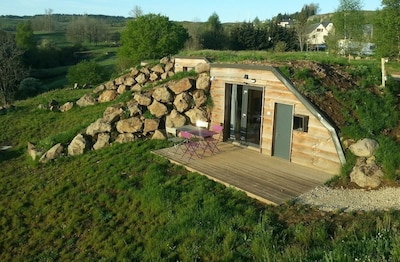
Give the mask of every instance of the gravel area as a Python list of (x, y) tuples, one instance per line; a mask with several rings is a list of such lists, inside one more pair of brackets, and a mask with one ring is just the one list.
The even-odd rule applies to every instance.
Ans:
[(363, 210), (366, 211), (381, 210), (400, 209), (400, 188), (383, 188), (376, 190), (350, 189), (335, 189), (324, 186), (321, 186), (301, 195), (295, 199), (298, 203), (307, 204), (324, 211), (344, 211), (346, 212)]

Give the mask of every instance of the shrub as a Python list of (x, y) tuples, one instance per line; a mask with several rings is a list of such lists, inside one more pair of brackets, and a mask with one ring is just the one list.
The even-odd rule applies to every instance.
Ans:
[(100, 65), (95, 62), (91, 61), (87, 61), (85, 60), (72, 67), (68, 70), (67, 77), (68, 81), (72, 84), (77, 83), (81, 85), (87, 84), (94, 85), (98, 84), (106, 80), (107, 76), (105, 71)]
[(400, 144), (395, 141), (389, 137), (381, 136), (378, 140), (380, 145), (376, 152), (376, 158), (379, 163), (382, 164), (387, 179), (395, 181), (400, 179), (400, 174), (395, 172), (400, 169)]
[(41, 81), (37, 79), (32, 77), (28, 77), (28, 78), (23, 79), (20, 84), (16, 95), (17, 99), (23, 99), (34, 96), (40, 93), (45, 90), (42, 88), (42, 84)]

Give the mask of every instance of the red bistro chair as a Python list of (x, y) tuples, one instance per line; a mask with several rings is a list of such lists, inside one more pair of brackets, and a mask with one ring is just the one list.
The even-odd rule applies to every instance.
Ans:
[[(220, 125), (212, 125), (210, 129), (218, 134), (204, 139), (206, 143), (208, 149), (209, 148), (212, 154), (214, 154), (216, 150), (217, 151), (220, 152), (220, 150), (218, 147), (218, 143), (222, 140), (223, 134), (223, 127)], [(205, 147), (204, 152), (206, 149)]]
[(185, 139), (184, 143), (182, 143), (183, 148), (184, 147), (183, 151), (182, 158), (186, 155), (188, 155), (189, 159), (188, 160), (192, 159), (194, 156), (200, 157), (197, 152), (197, 150), (200, 146), (200, 142), (195, 140), (190, 133), (183, 131), (181, 131), (180, 134), (181, 137)]

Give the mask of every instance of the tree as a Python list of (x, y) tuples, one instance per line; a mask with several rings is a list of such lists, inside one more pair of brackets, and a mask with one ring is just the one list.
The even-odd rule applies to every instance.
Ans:
[(25, 51), (32, 49), (35, 47), (35, 43), (33, 31), (30, 20), (25, 22), (17, 24), (17, 30), (16, 35), (15, 37), (17, 46), (21, 49)]
[(383, 6), (382, 10), (378, 11), (377, 12), (374, 23), (374, 41), (377, 45), (376, 53), (382, 57), (387, 57), (400, 58), (400, 0), (382, 0), (382, 4)]
[(261, 25), (257, 26), (253, 23), (249, 23), (243, 22), (243, 23), (234, 25), (230, 32), (230, 48), (234, 50), (264, 50), (269, 48), (269, 40), (268, 42), (269, 36), (268, 31), (266, 27), (262, 27)]
[(94, 85), (98, 84), (106, 80), (106, 73), (105, 71), (100, 65), (93, 61), (88, 61), (84, 60), (76, 65), (69, 68), (67, 75), (67, 77), (68, 81), (72, 84), (77, 83), (81, 85), (87, 84)]
[(186, 29), (175, 22), (170, 21), (167, 17), (153, 14), (148, 14), (129, 21), (128, 22), (126, 28), (122, 33), (121, 40), (122, 45), (118, 52), (120, 63), (122, 63), (126, 66), (131, 66), (147, 59), (158, 59), (164, 56), (175, 54), (184, 47), (185, 42), (189, 37)]
[(333, 22), (335, 29), (336, 38), (344, 40), (344, 50), (345, 54), (352, 52), (356, 52), (361, 51), (356, 49), (351, 51), (351, 46), (357, 47), (357, 43), (362, 42), (363, 38), (363, 30), (365, 23), (365, 17), (362, 11), (362, 5), (361, 0), (340, 0), (339, 6), (337, 10), (333, 16)]
[(224, 33), (223, 27), (219, 19), (219, 16), (215, 13), (213, 13), (208, 19), (208, 20), (205, 25), (205, 28), (201, 36), (203, 48), (207, 49), (220, 50), (224, 48), (226, 40), (226, 37)]
[(142, 16), (143, 14), (143, 12), (140, 6), (135, 5), (135, 7), (129, 12), (131, 13), (129, 13), (132, 18), (136, 18)]
[(85, 15), (75, 19), (68, 24), (67, 29), (67, 39), (72, 42), (76, 44), (81, 44), (87, 42), (94, 44), (98, 44), (98, 43), (107, 39), (107, 28), (104, 21), (100, 19), (93, 18)]
[(295, 20), (295, 25), (294, 27), (297, 37), (299, 43), (300, 51), (303, 51), (305, 43), (306, 43), (308, 35), (307, 36), (308, 22), (308, 18), (312, 16), (317, 14), (319, 8), (319, 4), (311, 4), (307, 5), (304, 5), (299, 13), (294, 14)]
[(10, 104), (13, 101), (16, 90), (18, 89), (19, 83), (27, 74), (27, 70), (22, 66), (21, 59), (23, 52), (22, 50), (18, 48), (13, 36), (9, 33), (0, 30), (0, 103), (6, 106)]

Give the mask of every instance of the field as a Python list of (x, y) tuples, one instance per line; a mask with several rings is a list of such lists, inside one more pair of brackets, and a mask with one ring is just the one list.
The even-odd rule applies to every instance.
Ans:
[[(400, 261), (400, 210), (365, 212), (321, 211), (313, 207), (296, 204), (292, 201), (279, 206), (268, 206), (249, 198), (243, 193), (214, 182), (196, 173), (190, 172), (155, 155), (150, 151), (169, 146), (167, 141), (144, 140), (122, 144), (117, 144), (79, 156), (65, 156), (44, 165), (30, 159), (26, 151), (28, 141), (46, 149), (57, 143), (67, 145), (72, 138), (101, 116), (107, 106), (130, 100), (132, 94), (128, 92), (116, 101), (83, 108), (76, 107), (64, 113), (38, 109), (39, 105), (55, 100), (61, 104), (78, 99), (92, 89), (67, 89), (70, 85), (63, 76), (69, 67), (58, 67), (37, 71), (50, 91), (28, 99), (14, 102), (14, 107), (0, 113), (0, 146), (11, 145), (11, 149), (0, 152), (0, 261), (152, 261)], [(301, 53), (279, 54), (267, 52), (219, 52), (204, 50), (195, 52), (185, 51), (180, 55), (206, 56), (211, 59), (224, 62), (253, 61), (286, 62), (292, 60), (313, 60), (346, 64), (348, 60), (321, 53)], [(90, 57), (105, 66), (113, 67), (115, 63), (114, 48), (106, 46), (88, 47)], [(375, 66), (380, 63), (375, 60), (351, 61), (358, 65), (371, 64)], [(41, 34), (41, 37), (55, 37), (54, 41), (64, 41), (62, 36)], [(398, 64), (390, 62), (387, 67), (398, 70)]]
[[(75, 157), (63, 157), (47, 164), (40, 164), (29, 159), (26, 153), (26, 146), (29, 141), (46, 148), (55, 143), (67, 144), (73, 137), (101, 115), (108, 103), (85, 108), (76, 108), (64, 113), (46, 111), (38, 108), (38, 104), (46, 104), (53, 99), (62, 103), (79, 99), (87, 90), (69, 90), (63, 89), (45, 93), (33, 98), (15, 103), (15, 108), (0, 116), (0, 142), (14, 146), (7, 151), (0, 151), (0, 185), (2, 193), (0, 199), (0, 261), (31, 259), (35, 261), (101, 260), (108, 261), (250, 261), (396, 261), (400, 260), (399, 211), (373, 212), (325, 212), (290, 202), (276, 207), (264, 205), (248, 198), (245, 194), (213, 182), (198, 174), (189, 172), (151, 153), (151, 151), (169, 145), (164, 141), (141, 141), (116, 145)], [(128, 93), (115, 103), (131, 99)]]

